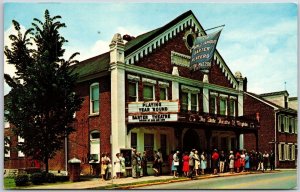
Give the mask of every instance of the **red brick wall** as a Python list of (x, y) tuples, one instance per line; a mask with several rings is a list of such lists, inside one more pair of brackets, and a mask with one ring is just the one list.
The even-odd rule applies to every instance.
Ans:
[[(172, 74), (173, 65), (171, 63), (171, 51), (173, 51), (187, 55), (191, 55), (190, 51), (187, 48), (185, 44), (183, 38), (186, 31), (182, 31), (176, 36), (169, 40), (158, 48), (154, 50), (151, 54), (139, 60), (136, 65), (147, 68), (167, 73)], [(210, 83), (224, 86), (232, 88), (233, 87), (222, 72), (218, 65), (215, 64), (214, 60), (209, 76), (209, 81)], [(199, 71), (193, 72), (190, 71), (189, 68), (178, 66), (179, 74), (181, 76), (193, 79), (203, 81), (203, 73)]]
[[(274, 123), (275, 119), (274, 112), (273, 108), (257, 100), (252, 97), (245, 94), (244, 95), (244, 115), (251, 115), (256, 114), (258, 111), (260, 115), (260, 127), (258, 131), (258, 143), (259, 151), (264, 152), (265, 150), (269, 153), (271, 149), (273, 149), (274, 144), (270, 144), (269, 142), (271, 142), (274, 137), (275, 133), (274, 132)], [(244, 137), (245, 148), (248, 150), (256, 149), (256, 143), (255, 135), (253, 134), (245, 134)]]
[[(76, 113), (76, 117), (75, 128), (77, 131), (70, 135), (68, 145), (69, 155), (68, 159), (75, 157), (81, 160), (82, 164), (81, 165), (82, 172), (88, 174), (90, 173), (90, 166), (88, 162), (89, 148), (89, 134), (91, 131), (98, 130), (100, 133), (100, 153), (109, 152), (111, 151), (110, 137), (111, 131), (111, 103), (110, 76), (105, 76), (95, 80), (81, 83), (77, 86), (76, 93), (80, 95), (84, 99), (81, 110)], [(100, 102), (99, 109), (99, 115), (93, 116), (89, 116), (90, 112), (90, 85), (95, 82), (99, 82), (99, 87), (100, 91), (99, 98)]]

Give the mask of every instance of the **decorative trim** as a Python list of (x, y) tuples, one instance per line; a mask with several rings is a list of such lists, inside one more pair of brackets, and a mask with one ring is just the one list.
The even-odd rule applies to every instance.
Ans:
[(173, 51), (171, 51), (171, 64), (175, 65), (189, 68), (190, 64), (190, 60), (191, 56), (190, 56), (183, 54)]
[(199, 93), (200, 93), (200, 89), (197, 88), (184, 85), (181, 85), (181, 90), (184, 92)]
[(154, 80), (146, 78), (142, 78), (142, 82), (145, 83), (151, 84), (154, 85), (156, 84), (156, 80)]
[(230, 96), (230, 100), (237, 100), (237, 97), (235, 96)]
[(136, 82), (140, 81), (140, 77), (138, 76), (136, 76), (128, 74), (127, 76), (128, 80), (134, 81), (138, 81)]
[(219, 96), (223, 98), (228, 98), (228, 95), (220, 94)]
[(158, 81), (159, 87), (165, 88), (169, 87), (169, 83), (167, 82)]
[(217, 97), (218, 95), (218, 93), (214, 92), (210, 92), (210, 95), (213, 96)]

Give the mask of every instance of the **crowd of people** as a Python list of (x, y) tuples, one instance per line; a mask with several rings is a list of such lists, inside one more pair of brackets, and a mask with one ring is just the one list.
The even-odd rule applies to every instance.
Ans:
[(208, 169), (213, 174), (217, 174), (227, 172), (234, 173), (234, 172), (261, 171), (263, 172), (270, 168), (270, 170), (275, 170), (275, 155), (271, 149), (270, 155), (266, 150), (264, 153), (260, 152), (257, 152), (253, 150), (249, 152), (245, 150), (230, 151), (226, 154), (225, 151), (219, 151), (215, 148), (211, 153), (207, 153), (203, 151), (200, 156), (197, 150), (194, 149), (189, 152), (190, 153), (186, 152), (180, 155), (180, 151), (174, 151), (169, 157), (169, 162), (173, 164), (171, 164), (171, 172), (174, 177), (183, 176), (192, 178), (193, 176), (197, 176), (201, 174), (205, 174)]
[[(275, 155), (271, 149), (271, 153), (263, 152), (257, 152), (253, 150), (248, 152), (246, 150), (226, 151), (219, 151), (216, 149), (210, 152), (202, 151), (200, 154), (197, 150), (193, 149), (191, 151), (182, 153), (178, 150), (172, 152), (168, 157), (168, 161), (170, 173), (174, 177), (182, 176), (191, 178), (211, 172), (213, 174), (217, 174), (227, 172), (233, 174), (234, 172), (261, 171), (263, 172), (270, 168), (270, 170), (275, 170)], [(143, 154), (135, 149), (132, 149), (131, 160), (131, 176), (134, 178), (138, 178), (144, 176), (148, 176), (147, 168), (147, 164), (150, 160), (152, 163), (152, 168), (155, 176), (159, 176), (162, 175), (163, 155), (160, 149), (153, 151), (152, 160), (149, 159), (149, 154), (145, 150)], [(110, 154), (105, 153), (101, 155), (101, 172), (102, 180), (107, 180), (113, 177), (117, 179), (126, 176), (125, 159), (122, 153), (117, 153), (114, 163), (110, 160)], [(114, 166), (112, 174), (112, 162)]]

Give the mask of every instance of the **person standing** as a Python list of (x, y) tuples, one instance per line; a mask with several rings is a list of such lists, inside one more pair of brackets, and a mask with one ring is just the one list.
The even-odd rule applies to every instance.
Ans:
[(131, 164), (132, 162), (132, 176), (133, 178), (137, 178), (137, 158), (136, 149), (132, 149)]
[(108, 152), (106, 155), (107, 167), (106, 181), (107, 180), (111, 179), (112, 173), (112, 163), (110, 158), (110, 154)]
[(234, 162), (235, 158), (233, 152), (234, 151), (230, 151), (229, 160), (229, 165), (230, 173), (233, 174), (234, 173), (235, 161)]
[(158, 149), (157, 156), (158, 154), (158, 163), (159, 175), (162, 175), (162, 171), (163, 157), (161, 151), (161, 149)]
[(154, 151), (154, 157), (153, 168), (155, 176), (159, 176), (159, 161), (158, 163), (159, 158), (157, 154), (157, 151)]
[(106, 176), (107, 168), (107, 164), (106, 157), (105, 153), (102, 153), (101, 156), (101, 174), (103, 182), (105, 179), (106, 181), (106, 177), (104, 176)]
[(196, 150), (194, 155), (195, 159), (195, 172), (197, 177), (199, 175), (198, 171), (199, 173), (200, 165), (200, 158), (197, 150)]
[(224, 173), (224, 169), (226, 161), (226, 157), (223, 150), (222, 150), (220, 155), (219, 156), (219, 162), (220, 166), (219, 164), (220, 168), (219, 166), (220, 170), (220, 173)]
[(140, 152), (137, 152), (137, 167), (136, 171), (137, 169), (136, 173), (137, 171), (137, 176), (138, 178), (142, 176), (142, 172), (141, 174), (142, 169), (141, 165), (142, 161), (141, 154)]
[(148, 176), (147, 169), (147, 162), (148, 160), (147, 153), (145, 150), (143, 153), (142, 160), (142, 164), (143, 176)]
[(189, 156), (189, 170), (188, 177), (192, 179), (193, 177), (195, 162), (195, 157), (194, 155), (195, 149), (192, 149)]
[(125, 158), (123, 157), (123, 153), (120, 153), (120, 158), (119, 156), (121, 166), (120, 170), (121, 168), (120, 177), (123, 178), (124, 176), (126, 171), (125, 162)]
[(271, 151), (269, 156), (270, 166), (270, 170), (275, 170), (275, 155), (271, 149)]
[(182, 170), (185, 177), (189, 176), (188, 175), (189, 167), (189, 159), (188, 152), (185, 152), (185, 153), (182, 159), (183, 165)]
[(257, 170), (262, 170), (262, 172), (264, 172), (263, 157), (263, 156), (261, 152), (258, 152), (257, 157), (258, 164), (257, 168), (258, 166)]
[(240, 156), (240, 155), (239, 151), (236, 152), (235, 161), (235, 166), (237, 173), (239, 173), (241, 165)]
[(176, 178), (177, 178), (177, 172), (179, 165), (179, 159), (178, 154), (179, 156), (179, 151), (176, 151), (176, 153), (174, 153), (172, 159), (173, 159), (172, 164), (173, 177)]
[(218, 167), (219, 155), (216, 148), (215, 150), (214, 148), (214, 151), (212, 155), (212, 165), (213, 173), (215, 176), (218, 172)]
[(266, 171), (268, 167), (269, 159), (269, 155), (266, 150), (265, 153), (263, 155), (263, 163), (264, 171)]
[(250, 168), (250, 157), (248, 153), (246, 151), (245, 156), (245, 171), (248, 172)]
[(241, 171), (244, 172), (245, 170), (245, 153), (243, 149), (242, 152), (242, 153), (240, 157), (241, 167)]
[(205, 170), (207, 167), (207, 160), (205, 152), (203, 151), (200, 158), (201, 158), (200, 164), (201, 168), (201, 174), (204, 175), (205, 174)]
[(169, 168), (170, 172), (170, 175), (173, 175), (173, 169), (172, 171), (173, 161), (173, 156), (175, 152), (175, 151), (172, 150), (170, 154), (168, 156), (168, 162), (169, 166), (170, 170)]
[(119, 157), (120, 157), (120, 153), (117, 153), (116, 155), (116, 159), (114, 163), (114, 171), (116, 175), (116, 178), (119, 179), (120, 178), (121, 170), (121, 161)]

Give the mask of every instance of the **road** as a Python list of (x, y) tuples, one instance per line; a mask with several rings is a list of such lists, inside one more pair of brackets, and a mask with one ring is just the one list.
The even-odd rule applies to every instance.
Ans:
[(281, 190), (288, 189), (295, 189), (297, 185), (297, 170), (286, 170), (278, 172), (274, 173), (253, 174), (237, 176), (227, 177), (221, 177), (209, 179), (195, 180), (167, 184), (148, 186), (134, 189), (195, 189), (283, 189)]

